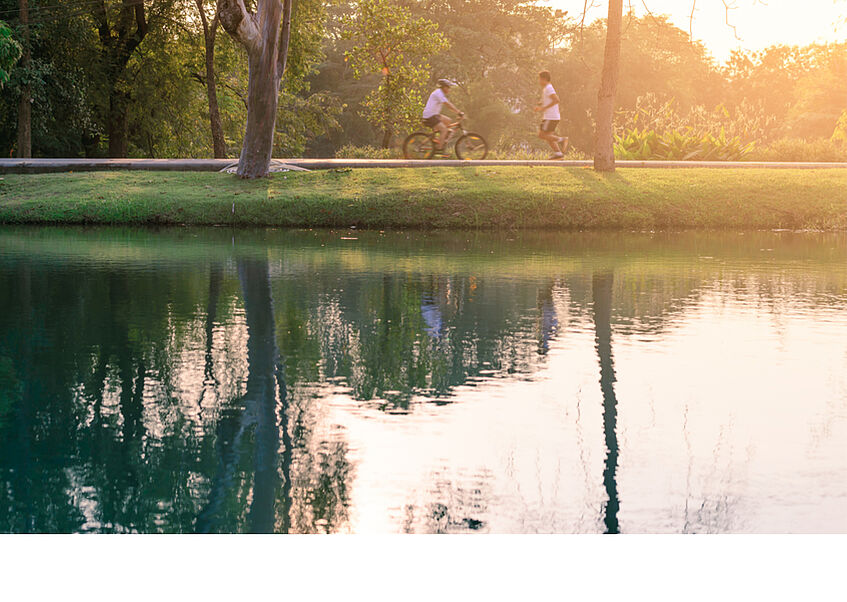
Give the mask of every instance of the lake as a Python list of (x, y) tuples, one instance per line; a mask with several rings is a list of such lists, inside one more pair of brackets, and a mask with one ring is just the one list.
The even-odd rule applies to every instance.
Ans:
[(783, 232), (567, 233), (433, 233), (200, 229), (24, 228), (0, 227), (0, 532), (581, 533), (847, 533), (847, 234)]

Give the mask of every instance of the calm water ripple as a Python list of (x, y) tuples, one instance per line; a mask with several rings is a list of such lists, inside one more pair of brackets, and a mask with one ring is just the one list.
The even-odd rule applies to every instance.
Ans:
[(494, 234), (116, 229), (1, 228), (0, 250), (0, 532), (347, 532), (462, 533), (523, 532), (604, 533), (847, 532), (847, 235), (784, 232), (633, 234)]

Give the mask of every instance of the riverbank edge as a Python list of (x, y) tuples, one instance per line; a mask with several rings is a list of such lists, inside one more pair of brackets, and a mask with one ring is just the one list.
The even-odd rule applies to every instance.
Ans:
[(624, 230), (677, 229), (806, 229), (836, 231), (847, 230), (847, 169), (798, 170), (786, 169), (628, 169), (605, 175), (583, 167), (491, 166), (460, 167), (340, 169), (323, 171), (279, 173), (258, 181), (247, 181), (228, 174), (201, 172), (158, 172), (124, 171), (39, 174), (8, 174), (0, 177), (0, 224), (159, 225), (183, 225), (318, 228), (354, 227), (373, 229), (532, 229), (565, 230), (613, 229)]

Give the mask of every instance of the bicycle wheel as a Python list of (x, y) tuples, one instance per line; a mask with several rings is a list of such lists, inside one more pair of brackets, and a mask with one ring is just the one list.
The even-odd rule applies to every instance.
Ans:
[(455, 150), (457, 157), (461, 160), (483, 160), (487, 155), (487, 143), (481, 135), (474, 133), (467, 133), (458, 139), (455, 146)]
[(421, 132), (415, 132), (407, 137), (402, 145), (405, 159), (426, 159), (431, 157), (434, 150), (434, 146), (431, 135)]

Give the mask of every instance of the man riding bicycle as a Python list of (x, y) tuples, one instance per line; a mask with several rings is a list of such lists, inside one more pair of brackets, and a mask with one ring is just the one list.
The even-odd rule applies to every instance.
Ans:
[(457, 84), (446, 79), (439, 79), (437, 83), (439, 87), (431, 93), (427, 102), (422, 115), (422, 120), (424, 125), (431, 128), (437, 132), (437, 139), (435, 143), (435, 152), (441, 152), (447, 140), (448, 130), (452, 120), (440, 113), (444, 104), (458, 115), (460, 119), (465, 114), (457, 108), (447, 98), (451, 88)]

